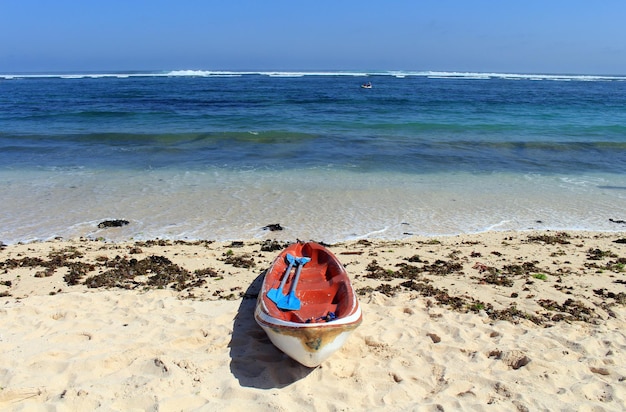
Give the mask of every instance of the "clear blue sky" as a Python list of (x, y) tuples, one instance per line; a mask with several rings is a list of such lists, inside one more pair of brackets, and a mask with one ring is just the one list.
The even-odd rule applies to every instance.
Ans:
[(626, 74), (626, 0), (397, 0), (240, 0), (0, 0), (0, 73), (14, 72), (199, 69), (210, 70), (425, 70), (538, 73)]

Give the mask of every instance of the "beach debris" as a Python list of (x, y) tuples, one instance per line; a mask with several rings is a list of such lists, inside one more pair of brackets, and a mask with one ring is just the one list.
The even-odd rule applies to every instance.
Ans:
[(52, 276), (59, 267), (68, 267), (68, 273), (63, 277), (69, 285), (74, 285), (85, 274), (95, 268), (95, 265), (87, 263), (72, 261), (75, 259), (82, 258), (84, 254), (73, 247), (69, 247), (58, 250), (52, 250), (48, 255), (48, 261), (38, 257), (24, 257), (20, 259), (6, 259), (0, 266), (9, 269), (20, 267), (41, 267), (45, 270), (35, 272), (34, 277), (40, 278)]
[(613, 223), (620, 224), (626, 224), (626, 221), (624, 220), (618, 220), (610, 218), (609, 217), (609, 221)]
[(68, 273), (64, 277), (64, 281), (70, 286), (79, 284), (81, 279), (89, 272), (95, 270), (95, 265), (83, 262), (70, 262), (65, 265), (68, 269)]
[(626, 305), (626, 293), (622, 292), (616, 293), (609, 291), (604, 288), (600, 288), (602, 289), (593, 289), (594, 294), (603, 298), (607, 298), (612, 299), (617, 303), (622, 305)]
[(597, 248), (596, 249), (590, 248), (587, 252), (587, 258), (590, 260), (601, 260), (606, 257), (611, 257), (613, 258), (618, 256), (614, 253), (610, 251), (604, 251)]
[(154, 358), (154, 360), (153, 361), (155, 366), (160, 369), (163, 373), (167, 373), (169, 370), (163, 361), (159, 358)]
[(610, 371), (606, 368), (602, 367), (596, 367), (592, 366), (589, 368), (591, 372), (601, 375), (606, 376), (610, 375)]
[(262, 229), (272, 231), (282, 231), (283, 229), (283, 227), (278, 223), (274, 223), (276, 224), (270, 224), (263, 227)]
[(165, 257), (153, 255), (141, 260), (123, 258), (119, 256), (109, 260), (104, 264), (109, 270), (85, 279), (84, 284), (90, 288), (108, 288), (115, 287), (124, 289), (149, 288), (161, 289), (170, 287), (178, 291), (200, 286), (206, 283), (205, 277), (216, 277), (218, 272), (207, 268), (197, 270), (193, 273), (173, 263)]
[(571, 316), (557, 315), (552, 317), (552, 320), (575, 320), (588, 321), (593, 317), (594, 313), (593, 309), (586, 307), (582, 302), (571, 299), (567, 299), (562, 305), (551, 299), (540, 299), (536, 302), (543, 308), (550, 311), (557, 311), (564, 314), (568, 314)]
[(107, 220), (103, 221), (98, 224), (98, 228), (106, 228), (121, 227), (129, 224), (130, 222), (127, 220), (120, 219), (116, 219), (114, 220)]
[(481, 273), (495, 269), (495, 268), (488, 266), (480, 262), (476, 262), (472, 268), (478, 270), (480, 274)]
[(616, 260), (610, 260), (605, 264), (601, 266), (596, 263), (585, 263), (584, 266), (590, 268), (594, 268), (600, 271), (608, 270), (617, 273), (623, 273), (626, 269), (626, 258), (619, 258)]
[[(354, 274), (359, 286), (357, 292), (359, 296), (378, 294), (389, 297), (410, 294), (412, 299), (420, 295), (429, 305), (436, 305), (464, 313), (475, 313), (493, 320), (502, 320), (516, 323), (527, 321), (548, 327), (557, 322), (577, 321), (595, 323), (616, 315), (614, 307), (626, 305), (626, 292), (620, 287), (626, 283), (626, 278), (605, 272), (622, 273), (626, 272), (626, 257), (618, 257), (618, 246), (594, 246), (570, 245), (584, 262), (576, 266), (551, 254), (554, 261), (511, 259), (497, 259), (502, 263), (495, 264), (489, 249), (478, 251), (476, 242), (457, 243), (457, 248), (449, 248), (436, 254), (440, 259), (430, 258), (439, 242), (417, 241), (400, 256), (390, 256), (401, 243), (378, 243), (368, 240), (361, 240), (351, 245), (333, 245), (346, 259), (346, 265), (364, 265), (360, 272)], [(227, 275), (237, 276), (264, 270), (269, 263), (263, 253), (282, 249), (291, 242), (264, 240), (252, 243), (237, 241), (224, 243), (216, 248), (213, 241), (153, 240), (133, 242), (122, 247), (115, 245), (107, 246), (108, 256), (104, 252), (88, 253), (92, 244), (99, 251), (103, 246), (84, 239), (85, 245), (57, 247), (46, 254), (32, 254), (28, 251), (10, 255), (0, 262), (0, 296), (20, 295), (18, 275), (49, 279), (54, 275), (69, 286), (82, 285), (92, 288), (117, 288), (143, 290), (164, 289), (177, 290), (183, 299), (256, 299), (255, 291), (232, 290), (229, 283), (224, 280)], [(177, 254), (170, 248), (179, 245), (186, 247), (197, 246), (192, 254), (201, 259), (212, 259), (239, 269), (232, 271), (224, 268), (216, 270), (205, 264), (201, 269), (189, 270), (172, 262)], [(503, 302), (481, 301), (475, 293), (458, 291), (454, 284), (458, 276), (474, 280), (476, 289), (511, 287), (508, 292), (500, 291)], [(583, 274), (603, 275), (611, 278), (601, 285), (580, 292), (575, 282)], [(568, 250), (559, 244), (568, 237), (548, 232), (542, 237), (535, 237), (538, 249), (550, 242), (559, 250)], [(477, 270), (472, 274), (463, 274), (463, 266)], [(551, 288), (555, 293), (543, 295), (542, 289)], [(255, 252), (238, 248), (255, 245)], [(365, 255), (370, 257), (369, 263), (361, 260)], [(17, 278), (7, 278), (14, 270)], [(440, 280), (442, 275), (450, 275), (447, 280)], [(518, 239), (522, 243), (528, 243), (527, 239)], [(616, 235), (611, 241), (620, 240)]]
[(271, 240), (267, 239), (269, 240), (265, 240), (261, 246), (260, 250), (264, 252), (272, 252), (284, 249), (288, 246), (288, 242), (280, 242), (275, 240)]
[(483, 277), (482, 281), (486, 283), (499, 286), (512, 287), (514, 283), (510, 278), (503, 274), (499, 273), (493, 273), (491, 272)]
[(399, 263), (395, 266), (400, 269), (395, 271), (390, 269), (386, 269), (381, 267), (376, 260), (372, 260), (366, 269), (368, 273), (364, 276), (367, 278), (389, 281), (395, 279), (406, 279), (417, 280), (423, 274), (428, 274), (442, 276), (448, 275), (454, 273), (461, 273), (463, 266), (457, 261), (451, 260), (447, 261), (439, 259), (432, 264), (427, 261), (423, 261), (418, 257), (414, 256), (404, 260), (423, 263), (421, 267), (404, 263)]
[(516, 370), (528, 364), (532, 360), (522, 352), (518, 350), (505, 351), (497, 350), (498, 349), (489, 352), (488, 357), (503, 361), (506, 364), (513, 369)]
[(536, 262), (525, 262), (520, 265), (514, 264), (504, 266), (503, 269), (506, 273), (513, 275), (522, 276), (526, 276), (532, 273), (542, 272), (542, 270), (536, 266)]
[(568, 239), (572, 237), (568, 233), (564, 232), (559, 232), (553, 235), (549, 234), (534, 235), (528, 236), (527, 241), (531, 243), (543, 243), (552, 245), (555, 244), (563, 244), (563, 245), (572, 243)]
[(432, 274), (437, 275), (443, 276), (451, 274), (455, 272), (461, 272), (463, 267), (461, 263), (454, 261), (446, 261), (439, 259), (433, 264), (424, 266), (424, 270)]
[(391, 270), (386, 270), (380, 266), (376, 260), (372, 260), (365, 269), (368, 273), (364, 276), (367, 278), (382, 280), (388, 281), (392, 280), (397, 277), (393, 275), (395, 273)]
[(409, 262), (416, 263), (421, 263), (423, 262), (419, 255), (414, 255), (405, 259), (406, 260)]
[(400, 288), (399, 286), (390, 286), (392, 285), (385, 283), (381, 283), (375, 290), (389, 297), (392, 297), (396, 295)]
[(134, 258), (129, 259), (117, 256), (115, 258), (108, 260), (105, 264), (108, 270), (100, 274), (87, 278), (84, 283), (90, 288), (107, 287), (116, 287), (126, 289), (132, 289), (141, 286), (142, 282), (135, 281), (135, 277), (152, 275), (154, 286), (162, 286), (166, 282), (165, 277), (171, 278), (172, 274), (180, 271), (179, 267), (173, 267), (169, 259), (159, 256), (150, 256), (142, 260), (138, 260)]
[(226, 257), (222, 260), (226, 263), (238, 268), (252, 268), (256, 266), (254, 259), (249, 254), (245, 254), (240, 256), (235, 256), (230, 249), (222, 255)]

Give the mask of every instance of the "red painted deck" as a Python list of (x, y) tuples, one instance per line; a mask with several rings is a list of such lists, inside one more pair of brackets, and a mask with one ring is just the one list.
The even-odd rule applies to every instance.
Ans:
[[(343, 266), (331, 252), (317, 243), (310, 242), (292, 244), (275, 259), (266, 276), (262, 292), (265, 304), (272, 317), (287, 321), (300, 323), (311, 322), (325, 322), (324, 318), (332, 311), (337, 318), (349, 316), (356, 310), (356, 300), (347, 274)], [(301, 310), (280, 310), (274, 302), (267, 298), (267, 291), (273, 288), (278, 288), (288, 266), (286, 259), (287, 253), (297, 257), (308, 257), (312, 260), (304, 265), (296, 289), (296, 296), (301, 300)], [(296, 267), (295, 265), (283, 290), (283, 294), (289, 294), (295, 275)]]

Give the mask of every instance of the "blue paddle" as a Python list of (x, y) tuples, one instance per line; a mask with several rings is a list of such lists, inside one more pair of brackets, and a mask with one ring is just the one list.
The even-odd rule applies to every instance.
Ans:
[(276, 288), (270, 289), (267, 293), (267, 297), (274, 302), (277, 303), (284, 299), (285, 297), (282, 292), (290, 273), (293, 266), (297, 261), (297, 258), (290, 254), (286, 254), (286, 259), (289, 263), (279, 287), (280, 288)]
[(277, 302), (277, 306), (281, 309), (288, 310), (299, 310), (301, 306), (301, 302), (297, 297), (295, 293), (296, 288), (299, 280), (302, 268), (305, 264), (311, 260), (310, 258), (306, 257), (296, 258), (298, 265), (296, 271), (295, 278), (291, 286), (290, 292), (284, 298)]

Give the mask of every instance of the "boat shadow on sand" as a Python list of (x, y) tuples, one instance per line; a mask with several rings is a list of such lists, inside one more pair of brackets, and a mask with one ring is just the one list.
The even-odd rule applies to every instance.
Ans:
[(229, 344), (231, 361), (230, 366), (231, 371), (238, 380), (241, 386), (262, 389), (280, 388), (288, 386), (310, 374), (315, 369), (306, 367), (293, 360), (274, 346), (254, 318), (254, 312), (257, 296), (260, 290), (265, 273), (265, 270), (250, 284), (243, 297), (234, 320), (233, 331)]

